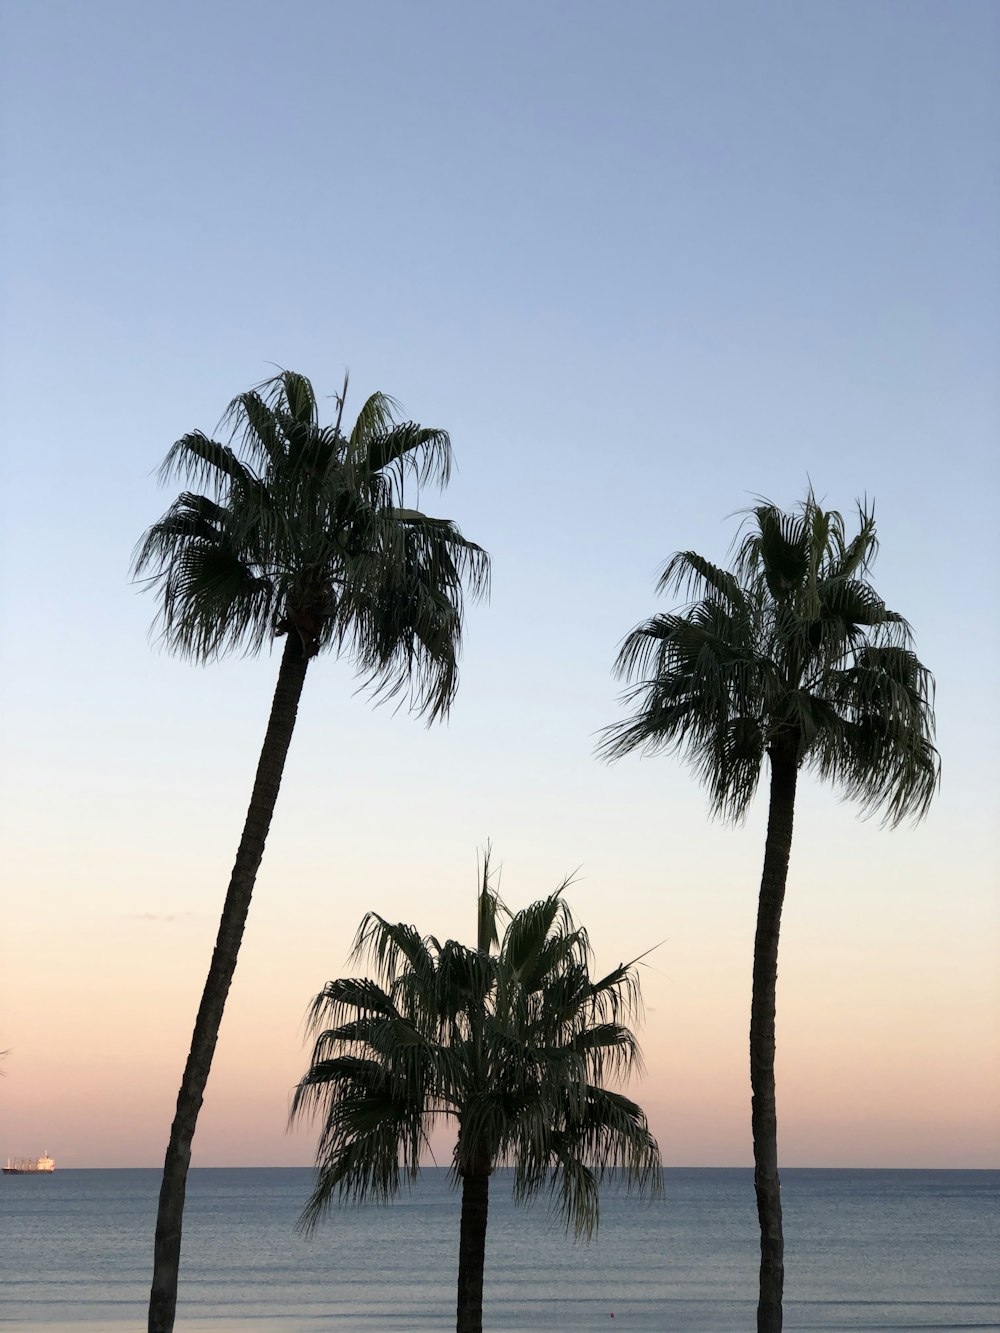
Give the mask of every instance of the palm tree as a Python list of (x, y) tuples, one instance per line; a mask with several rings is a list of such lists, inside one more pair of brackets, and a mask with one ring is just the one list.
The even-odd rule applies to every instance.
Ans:
[(770, 802), (754, 951), (750, 1043), (755, 1184), (761, 1236), (760, 1292), (756, 1327), (763, 1333), (781, 1330), (784, 1264), (774, 1085), (776, 976), (780, 921), (788, 868), (799, 769), (811, 769), (892, 827), (925, 814), (939, 779), (939, 760), (933, 744), (933, 678), (912, 651), (910, 627), (900, 615), (887, 609), (867, 578), (877, 547), (874, 514), (859, 504), (858, 532), (849, 539), (840, 513), (823, 510), (811, 492), (791, 514), (765, 501), (750, 511), (730, 570), (719, 568), (692, 551), (678, 552), (666, 563), (658, 589), (686, 593), (693, 599), (683, 610), (653, 617), (629, 632), (618, 655), (616, 672), (632, 683), (624, 701), (637, 707), (632, 717), (605, 730), (599, 749), (611, 760), (633, 751), (681, 753), (709, 789), (713, 812), (738, 822), (754, 798), (765, 756), (770, 767)]
[[(521, 1202), (548, 1188), (557, 1211), (578, 1236), (591, 1237), (598, 1223), (598, 1183), (614, 1167), (624, 1167), (628, 1184), (655, 1194), (660, 1188), (660, 1155), (640, 1107), (603, 1084), (608, 1077), (623, 1078), (640, 1062), (636, 1040), (627, 1023), (638, 1010), (639, 988), (634, 964), (623, 964), (598, 981), (589, 976), (589, 937), (574, 922), (560, 890), (511, 917), (491, 886), (487, 857), (479, 899), (477, 948), (420, 935), (414, 927), (367, 914), (356, 937), (354, 957), (372, 962), (377, 980), (350, 978), (330, 982), (312, 1003), (311, 1027), (317, 1033), (311, 1064), (294, 1095), (291, 1118), (321, 1113), (316, 1184), (300, 1225), (313, 1229), (336, 1198), (387, 1200), (399, 1190), (401, 1171), (414, 1178), (433, 1123), (447, 1117), (458, 1127), (451, 1172), (462, 1188), (457, 1303), (457, 1333), (480, 1333), (490, 1176), (500, 1164), (514, 1167), (514, 1198)], [(501, 941), (496, 928), (500, 916), (509, 918)]]
[(488, 556), (447, 520), (431, 518), (405, 504), (404, 483), (447, 482), (451, 457), (448, 433), (397, 420), (395, 403), (379, 392), (367, 399), (350, 434), (341, 429), (347, 380), (331, 426), (321, 426), (313, 387), (303, 375), (285, 371), (233, 400), (223, 420), (230, 441), (221, 444), (197, 430), (180, 438), (168, 453), (160, 474), (164, 480), (179, 474), (198, 489), (183, 491), (137, 546), (132, 569), (160, 598), (159, 622), (167, 648), (204, 663), (234, 650), (255, 654), (280, 635), (285, 641), (268, 725), (171, 1126), (158, 1209), (148, 1333), (170, 1333), (174, 1324), (185, 1190), (192, 1142), (308, 666), (321, 649), (347, 654), (378, 698), (408, 695), (412, 709), (432, 721), (446, 715), (456, 692), (465, 578), (476, 596), (488, 586)]

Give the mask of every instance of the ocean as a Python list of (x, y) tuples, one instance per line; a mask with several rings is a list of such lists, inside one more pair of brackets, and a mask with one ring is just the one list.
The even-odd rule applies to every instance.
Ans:
[[(453, 1329), (460, 1202), (443, 1169), (431, 1169), (393, 1205), (338, 1208), (310, 1239), (293, 1229), (312, 1182), (309, 1169), (192, 1169), (189, 1181), (177, 1333), (408, 1333)], [(670, 1169), (663, 1200), (644, 1204), (612, 1189), (603, 1192), (600, 1232), (593, 1242), (574, 1242), (550, 1216), (545, 1202), (515, 1209), (506, 1173), (493, 1178), (483, 1322), (490, 1333), (530, 1330), (656, 1330), (660, 1333), (747, 1333), (754, 1327), (757, 1241), (751, 1171), (743, 1169)], [(830, 1170), (789, 1169), (782, 1172), (786, 1241), (785, 1328), (791, 1332), (1000, 1330), (1000, 1171)], [(7, 1333), (71, 1330), (143, 1333), (158, 1170), (59, 1170), (51, 1177), (0, 1178), (0, 1329)]]

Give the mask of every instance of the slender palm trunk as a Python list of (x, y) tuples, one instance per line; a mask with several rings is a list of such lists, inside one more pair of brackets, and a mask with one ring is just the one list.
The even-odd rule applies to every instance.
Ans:
[(300, 636), (292, 630), (287, 635), (269, 719), (244, 828), (222, 912), (217, 939), (196, 1020), (167, 1147), (156, 1222), (153, 1276), (149, 1302), (148, 1333), (172, 1333), (175, 1317), (183, 1212), (192, 1141), (217, 1041), (224, 1007), (233, 977), (255, 881), (274, 810), (308, 664)]
[(489, 1164), (480, 1161), (463, 1174), (460, 1237), (456, 1333), (482, 1333), (483, 1282), (485, 1261), (485, 1247), (488, 1217)]
[(774, 1069), (777, 966), (780, 925), (792, 838), (798, 758), (794, 747), (774, 747), (769, 753), (771, 772), (769, 814), (754, 949), (750, 1050), (752, 1101), (752, 1128), (755, 1169), (754, 1179), (760, 1230), (761, 1253), (757, 1333), (779, 1333), (782, 1328), (782, 1297), (784, 1280), (782, 1215), (777, 1157), (777, 1128)]

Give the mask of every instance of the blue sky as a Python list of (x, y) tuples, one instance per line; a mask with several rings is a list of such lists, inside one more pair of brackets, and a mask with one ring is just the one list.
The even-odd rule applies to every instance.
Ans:
[[(338, 969), (359, 915), (373, 905), (444, 934), (470, 920), (476, 848), (492, 836), (517, 904), (581, 865), (578, 912), (617, 957), (666, 938), (648, 1045), (679, 1062), (689, 1084), (716, 1045), (719, 1088), (739, 1087), (761, 813), (736, 832), (708, 822), (705, 800), (681, 765), (666, 759), (601, 767), (591, 758), (595, 730), (619, 716), (609, 667), (622, 634), (655, 608), (655, 571), (679, 547), (723, 559), (740, 510), (758, 493), (791, 505), (811, 483), (835, 508), (874, 498), (882, 542), (875, 582), (914, 625), (919, 653), (937, 675), (944, 787), (926, 826), (890, 834), (858, 823), (830, 792), (805, 792), (796, 847), (781, 976), (871, 964), (866, 1009), (885, 1007), (871, 1059), (884, 1068), (933, 1012), (945, 1053), (937, 1082), (968, 1078), (969, 1114), (984, 1126), (987, 1052), (995, 1049), (997, 910), (996, 531), (1000, 340), (1000, 10), (988, 3), (535, 4), (93, 3), (6, 0), (3, 39), (3, 515), (4, 817), (13, 928), (48, 921), (49, 945), (11, 980), (0, 1044), (13, 1048), (4, 1088), (26, 1136), (49, 1080), (44, 1034), (57, 978), (70, 976), (111, 1099), (124, 1034), (92, 1035), (109, 1006), (135, 1010), (151, 1044), (150, 1107), (130, 1160), (156, 1160), (163, 1121), (241, 819), (275, 665), (267, 660), (196, 669), (154, 653), (145, 638), (153, 607), (127, 583), (131, 546), (168, 503), (152, 473), (178, 434), (215, 425), (229, 398), (282, 363), (332, 394), (349, 366), (355, 405), (374, 388), (393, 393), (415, 419), (451, 430), (459, 469), (446, 495), (422, 497), (493, 553), (493, 602), (470, 612), (462, 686), (450, 726), (433, 733), (356, 697), (347, 664), (316, 664), (269, 848), (218, 1081), (235, 1089), (260, 1005), (275, 1017), (277, 1104), (302, 1061), (296, 1026), (309, 994)], [(678, 1033), (712, 1008), (698, 976), (714, 957), (734, 1000), (688, 1050)], [(729, 1130), (700, 1149), (704, 1160), (743, 1160), (745, 1107), (738, 1089)], [(955, 1129), (940, 1106), (913, 1130), (912, 1158), (929, 1161)], [(681, 1159), (700, 1110), (662, 1091), (665, 1130)], [(801, 1161), (826, 1151), (806, 1096), (798, 1130)], [(268, 1161), (291, 1149), (267, 1130), (268, 1101), (247, 1156)], [(93, 956), (132, 960), (105, 986), (79, 959), (82, 938)], [(835, 1058), (801, 1032), (804, 1086)], [(916, 1077), (916, 1056), (883, 1091), (889, 1105)], [(649, 1058), (652, 1095), (670, 1082)], [(828, 1000), (800, 1010), (822, 1026)], [(95, 1090), (92, 1123), (110, 1113)]]

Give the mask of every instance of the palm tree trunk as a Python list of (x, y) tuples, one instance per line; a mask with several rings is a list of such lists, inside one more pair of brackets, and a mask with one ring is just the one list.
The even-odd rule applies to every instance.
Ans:
[(298, 632), (288, 632), (247, 816), (223, 908), (216, 943), (196, 1020), (178, 1097), (165, 1158), (156, 1223), (153, 1276), (149, 1302), (148, 1333), (172, 1333), (175, 1317), (183, 1213), (191, 1146), (218, 1037), (224, 1007), (235, 969), (252, 893), (275, 806), (309, 660)]
[(463, 1174), (460, 1237), (456, 1333), (482, 1333), (483, 1284), (485, 1260), (485, 1247), (488, 1217), (488, 1197), (490, 1173), (489, 1163), (481, 1160)]
[(780, 925), (792, 839), (797, 770), (797, 746), (774, 746), (769, 752), (771, 775), (769, 812), (754, 950), (750, 1044), (752, 1100), (752, 1128), (755, 1170), (754, 1178), (760, 1231), (761, 1254), (757, 1324), (758, 1333), (780, 1333), (782, 1326), (782, 1298), (784, 1277), (782, 1215), (777, 1157), (777, 1129), (774, 1069), (777, 966)]

